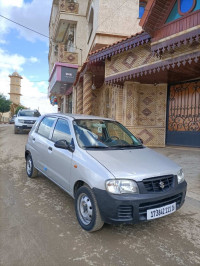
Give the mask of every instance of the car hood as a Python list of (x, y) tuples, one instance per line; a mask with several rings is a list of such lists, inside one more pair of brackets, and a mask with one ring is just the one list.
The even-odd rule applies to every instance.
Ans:
[(106, 167), (108, 171), (112, 173), (116, 178), (132, 179), (137, 181), (141, 181), (145, 178), (147, 178), (159, 176), (172, 174), (176, 175), (180, 168), (178, 165), (166, 157), (148, 148), (143, 148), (139, 149), (119, 150), (87, 150), (88, 154), (94, 158), (105, 167)]

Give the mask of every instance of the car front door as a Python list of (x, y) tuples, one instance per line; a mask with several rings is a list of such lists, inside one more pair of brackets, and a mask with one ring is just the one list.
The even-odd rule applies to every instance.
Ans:
[(70, 150), (58, 148), (54, 146), (55, 142), (59, 140), (65, 140), (70, 144), (72, 140), (72, 138), (68, 120), (67, 119), (59, 118), (56, 123), (55, 127), (52, 134), (51, 140), (48, 141), (48, 151), (46, 156), (48, 177), (52, 179), (55, 182), (66, 190), (69, 191), (69, 183), (71, 172), (71, 167), (73, 154)]

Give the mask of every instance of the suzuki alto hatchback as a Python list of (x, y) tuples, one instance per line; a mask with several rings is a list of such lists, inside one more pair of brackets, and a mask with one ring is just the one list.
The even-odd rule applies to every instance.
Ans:
[(39, 118), (39, 119), (34, 125), (29, 135), (25, 150), (26, 165), (26, 169), (28, 177), (35, 177), (40, 172), (50, 179), (74, 198), (75, 198), (75, 209), (77, 218), (82, 228), (90, 232), (98, 230), (102, 227), (104, 223), (135, 223), (155, 219), (173, 213), (181, 207), (185, 199), (187, 185), (181, 168), (171, 160), (146, 147), (129, 131), (121, 124), (114, 120), (92, 116), (60, 114), (49, 114)]

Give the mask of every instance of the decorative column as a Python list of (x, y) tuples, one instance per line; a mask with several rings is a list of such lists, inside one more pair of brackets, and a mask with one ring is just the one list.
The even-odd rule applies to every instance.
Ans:
[(72, 102), (72, 113), (75, 114), (77, 113), (77, 87), (73, 87)]
[(62, 111), (61, 110), (61, 97), (60, 96), (56, 96), (58, 105), (58, 112)]
[(63, 113), (67, 113), (67, 111), (66, 108), (67, 110), (66, 105), (66, 97), (68, 96), (64, 95), (63, 100)]
[(83, 114), (87, 115), (91, 115), (92, 113), (92, 75), (91, 73), (87, 73), (84, 75), (83, 84)]
[(83, 88), (81, 83), (79, 83), (77, 89), (76, 99), (77, 107), (76, 105), (76, 110), (78, 114), (83, 114)]

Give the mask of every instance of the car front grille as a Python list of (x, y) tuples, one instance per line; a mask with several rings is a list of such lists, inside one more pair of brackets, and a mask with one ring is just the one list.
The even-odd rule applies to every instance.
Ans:
[(146, 220), (147, 216), (147, 210), (157, 208), (163, 207), (167, 205), (171, 204), (175, 202), (176, 204), (176, 208), (179, 208), (180, 205), (182, 200), (182, 193), (179, 193), (179, 194), (157, 201), (143, 203), (139, 205), (139, 212), (140, 220)]
[(122, 220), (128, 220), (133, 219), (133, 206), (129, 205), (120, 205), (117, 210), (117, 214), (119, 219)]
[(24, 123), (27, 124), (34, 124), (35, 122), (35, 120), (24, 120)]
[(173, 185), (174, 181), (174, 176), (172, 175), (168, 175), (170, 176), (162, 176), (153, 178), (145, 179), (143, 180), (143, 184), (147, 192), (160, 192), (169, 190)]

